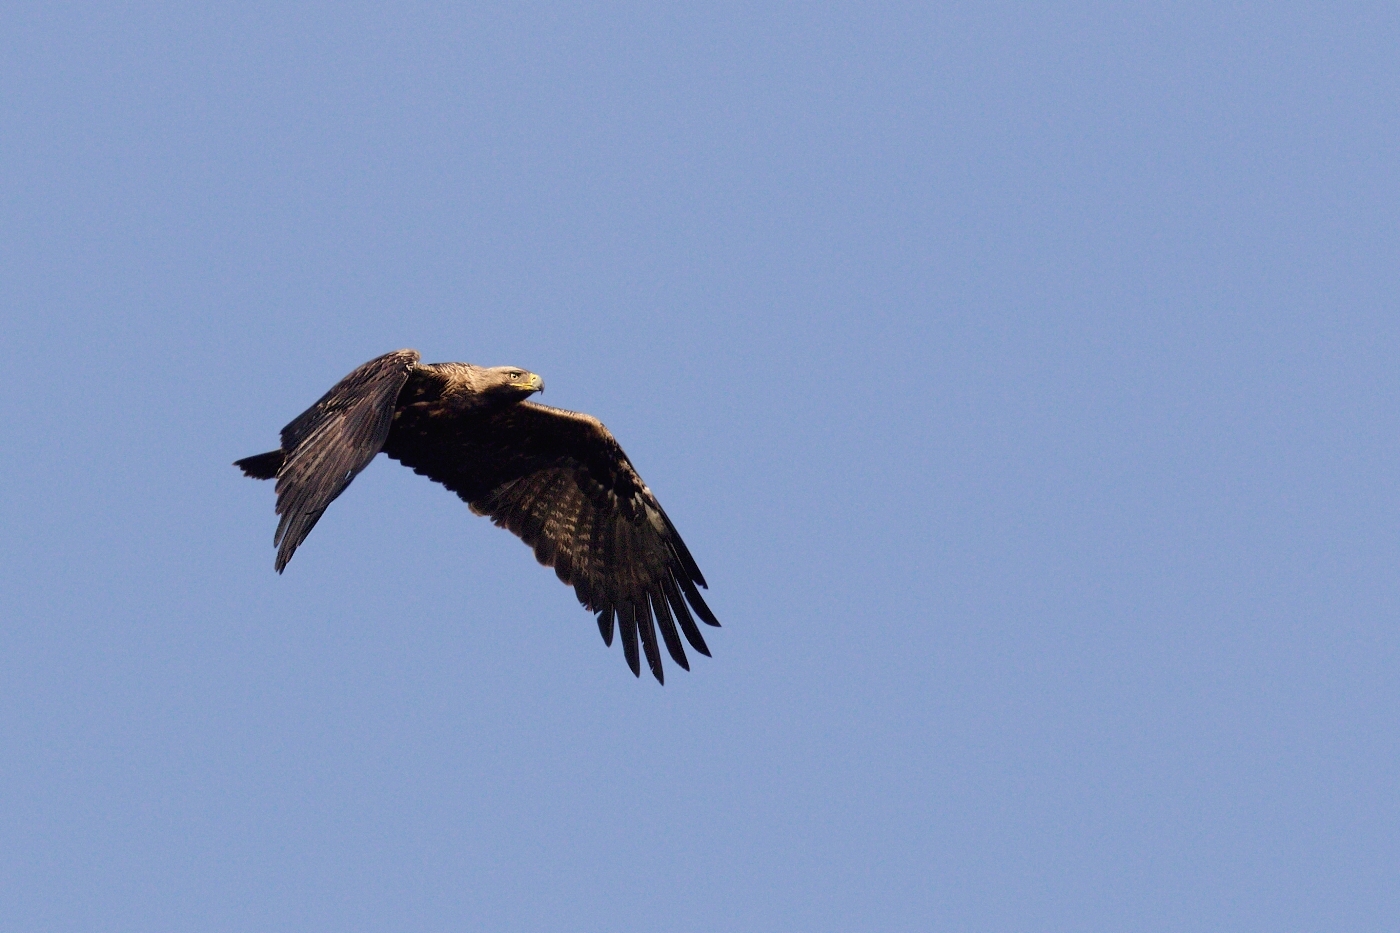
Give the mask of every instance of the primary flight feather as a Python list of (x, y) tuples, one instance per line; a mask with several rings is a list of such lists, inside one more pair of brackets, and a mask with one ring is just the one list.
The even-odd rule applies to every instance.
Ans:
[(595, 417), (524, 401), (544, 386), (538, 375), (513, 367), (485, 368), (463, 363), (422, 364), (416, 350), (399, 350), (369, 361), (345, 377), (317, 402), (281, 430), (281, 448), (235, 462), (248, 477), (277, 480), (276, 570), (280, 573), (326, 509), (380, 451), (456, 493), (474, 511), (521, 537), (596, 616), (604, 642), (611, 646), (616, 623), (630, 670), (640, 676), (639, 642), (653, 676), (665, 683), (656, 628), (670, 655), (681, 668), (690, 669), (677, 628), (695, 650), (710, 655), (692, 614), (711, 626), (720, 625), (697, 590), (707, 584), (679, 534), (612, 435)]

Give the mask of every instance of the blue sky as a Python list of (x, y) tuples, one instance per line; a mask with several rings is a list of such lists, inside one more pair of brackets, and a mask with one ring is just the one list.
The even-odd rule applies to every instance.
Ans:
[[(17, 930), (1383, 930), (1400, 914), (1396, 623), (1400, 613), (1400, 320), (1396, 304), (1400, 14), (1389, 4), (705, 5), (64, 5), (16, 3), (0, 14), (0, 346), (8, 363), (0, 401), (10, 439), (0, 458), (0, 927)], [(272, 490), (231, 468), (364, 359), (404, 346), (433, 359), (525, 366), (547, 379), (546, 402), (602, 417), (666, 507), (711, 583), (712, 653), (661, 686), (633, 677), (568, 591), (521, 546), (438, 487), (381, 457), (338, 499), (281, 578), (272, 571)]]

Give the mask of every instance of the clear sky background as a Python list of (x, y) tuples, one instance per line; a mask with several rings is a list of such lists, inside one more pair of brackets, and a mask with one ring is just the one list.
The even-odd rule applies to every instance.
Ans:
[[(817, 4), (8, 4), (0, 15), (0, 412), (0, 927), (7, 931), (778, 931), (1393, 930), (1400, 913), (1400, 650), (1400, 265), (1400, 12), (1393, 3)], [(658, 684), (635, 678), (568, 591), (521, 544), (424, 479), (381, 457), (328, 512), (282, 578), (273, 573), (273, 488), (241, 477), (230, 461), (276, 446), (277, 430), (361, 361), (402, 346), (435, 360), (520, 365), (546, 377), (545, 401), (602, 417), (670, 512), (711, 583), (713, 655)]]

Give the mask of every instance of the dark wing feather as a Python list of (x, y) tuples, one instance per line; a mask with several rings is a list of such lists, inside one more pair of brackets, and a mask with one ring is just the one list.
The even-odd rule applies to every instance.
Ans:
[(396, 398), (421, 356), (414, 350), (399, 350), (366, 363), (341, 380), (314, 405), (283, 428), (281, 435), (284, 460), (277, 474), (277, 513), (281, 518), (273, 542), (279, 546), (275, 567), (280, 574), (331, 502), (346, 489), (352, 480), (382, 449), (392, 424)]
[(420, 416), (410, 405), (401, 410), (384, 452), (454, 491), (476, 511), (516, 534), (534, 549), (536, 557), (574, 589), (581, 604), (596, 614), (604, 642), (611, 644), (615, 620), (629, 667), (639, 676), (642, 655), (658, 681), (664, 682), (660, 643), (680, 666), (689, 668), (675, 623), (695, 650), (710, 655), (689, 610), (711, 626), (719, 623), (696, 589), (706, 585), (696, 563), (654, 495), (643, 482), (610, 432), (594, 417), (526, 402), (487, 414), (466, 414), (451, 418)]

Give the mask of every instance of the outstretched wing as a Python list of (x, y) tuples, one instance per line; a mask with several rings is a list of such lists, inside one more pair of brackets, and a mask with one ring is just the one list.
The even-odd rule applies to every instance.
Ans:
[(420, 358), (415, 350), (399, 350), (369, 361), (345, 377), (312, 406), (281, 430), (281, 464), (276, 474), (277, 512), (281, 517), (273, 540), (278, 549), (275, 568), (280, 573), (329, 505), (382, 448), (391, 427), (397, 396)]
[(538, 560), (574, 588), (581, 605), (595, 613), (604, 642), (611, 645), (616, 621), (629, 667), (640, 676), (638, 638), (652, 674), (664, 684), (656, 627), (676, 664), (690, 669), (676, 626), (695, 650), (710, 655), (690, 610), (708, 625), (720, 625), (696, 589), (707, 585), (682, 539), (611, 433), (593, 417), (524, 401), (492, 414), (445, 419), (416, 416), (411, 405), (404, 408), (384, 452), (457, 493), (475, 512), (512, 531), (532, 547)]

